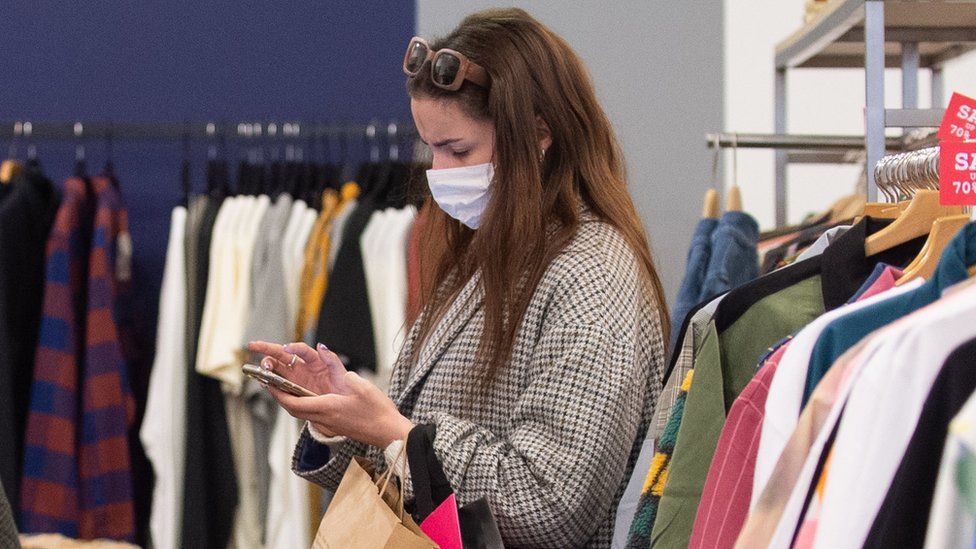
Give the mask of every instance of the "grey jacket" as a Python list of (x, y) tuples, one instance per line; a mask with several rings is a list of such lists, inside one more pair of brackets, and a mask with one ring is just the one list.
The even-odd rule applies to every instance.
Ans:
[[(639, 263), (619, 232), (604, 222), (584, 222), (566, 249), (550, 264), (535, 291), (522, 322), (508, 367), (502, 369), (488, 393), (479, 397), (471, 371), (483, 327), (482, 288), (476, 275), (470, 280), (428, 338), (413, 372), (407, 359), (417, 340), (419, 321), (411, 328), (393, 372), (390, 394), (404, 414), (417, 424), (436, 424), (435, 450), (462, 506), (486, 495), (507, 547), (609, 547), (616, 508), (637, 457), (660, 390), (664, 349), (656, 302), (643, 297)], [(334, 447), (329, 463), (314, 471), (298, 471), (298, 455), (311, 438), (306, 429), (297, 447), (293, 463), (296, 473), (327, 488), (335, 490), (352, 456), (363, 454), (378, 460), (380, 451), (349, 440)]]

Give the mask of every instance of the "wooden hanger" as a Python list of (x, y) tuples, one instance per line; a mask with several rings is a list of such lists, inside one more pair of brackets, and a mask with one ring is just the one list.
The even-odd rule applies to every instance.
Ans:
[(919, 190), (906, 209), (892, 224), (867, 238), (865, 245), (865, 254), (869, 257), (893, 248), (901, 244), (930, 233), (935, 221), (940, 218), (963, 213), (963, 208), (959, 206), (942, 206), (939, 202), (939, 191), (928, 189)]
[(919, 277), (930, 278), (934, 273), (945, 249), (951, 241), (970, 220), (968, 214), (943, 217), (938, 219), (933, 224), (928, 238), (919, 254), (905, 270), (901, 278), (897, 281), (896, 286), (901, 286)]
[(15, 160), (4, 160), (0, 166), (0, 184), (8, 184), (23, 171), (23, 164)]
[(740, 188), (736, 185), (729, 188), (726, 200), (726, 206), (725, 210), (728, 212), (739, 212), (743, 211), (741, 192)]
[(904, 211), (900, 204), (880, 203), (868, 203), (864, 205), (863, 211), (863, 215), (875, 218), (886, 219), (895, 219)]
[(718, 219), (720, 216), (720, 205), (718, 192), (714, 189), (709, 189), (705, 195), (702, 217), (706, 219)]
[(834, 203), (827, 211), (829, 216), (828, 223), (832, 224), (847, 220), (853, 219), (864, 214), (866, 198), (860, 194), (853, 194), (841, 198)]

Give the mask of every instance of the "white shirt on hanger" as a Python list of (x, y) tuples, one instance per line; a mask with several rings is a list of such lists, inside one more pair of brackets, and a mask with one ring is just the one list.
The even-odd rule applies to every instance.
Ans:
[(290, 471), (293, 451), (299, 440), (304, 421), (293, 418), (284, 409), (279, 408), (275, 425), (272, 435), (268, 460), (271, 470), (271, 477), (268, 513), (266, 519), (266, 539), (265, 548), (270, 549), (286, 549), (310, 547), (311, 543), (309, 528), (310, 521), (309, 496), (309, 482)]
[(290, 243), (294, 243), (298, 238), (305, 212), (309, 209), (307, 205), (303, 200), (295, 200), (292, 209), (285, 232), (281, 252), (286, 294), (288, 299), (288, 313), (291, 320), (289, 333), (294, 330), (300, 302), (300, 293), (299, 280), (301, 269), (295, 265), (293, 249)]
[(270, 204), (270, 199), (263, 195), (256, 198), (249, 196), (240, 198), (242, 205), (236, 216), (232, 229), (229, 233), (229, 241), (225, 240), (223, 245), (231, 248), (231, 261), (228, 269), (221, 269), (221, 276), (214, 282), (225, 287), (220, 294), (224, 299), (218, 303), (216, 315), (208, 318), (219, 325), (213, 330), (214, 336), (210, 344), (207, 355), (198, 360), (197, 368), (198, 372), (220, 380), (228, 393), (239, 394), (243, 386), (244, 378), (241, 368), (242, 354), (241, 344), (248, 320), (251, 292), (252, 261), (259, 225)]
[[(769, 545), (770, 548), (787, 548), (791, 545), (794, 533), (801, 519), (807, 496), (820, 462), (820, 457), (835, 426), (841, 419), (842, 412), (846, 414), (845, 404), (861, 376), (872, 363), (879, 363), (883, 369), (892, 365), (892, 348), (916, 323), (923, 322), (933, 314), (934, 307), (929, 306), (872, 333), (845, 376), (829, 414), (807, 456)], [(836, 459), (832, 461), (830, 478), (833, 478), (833, 469), (836, 465)], [(871, 527), (869, 522), (864, 528)]]
[(230, 197), (223, 200), (213, 227), (209, 253), (209, 269), (200, 331), (197, 344), (197, 354), (195, 368), (197, 372), (206, 375), (213, 346), (219, 330), (225, 329), (225, 324), (220, 322), (222, 311), (222, 303), (228, 299), (231, 288), (226, 282), (232, 269), (233, 257), (233, 249), (228, 243), (233, 237), (240, 209), (243, 205), (242, 197)]
[(159, 316), (156, 338), (156, 353), (150, 378), (144, 421), (140, 430), (140, 439), (153, 468), (155, 478), (149, 527), (152, 542), (155, 547), (178, 547), (181, 539), (186, 435), (186, 387), (187, 373), (185, 337), (186, 323), (186, 286), (185, 235), (187, 211), (182, 205), (173, 209), (160, 297)]
[(883, 354), (886, 360), (874, 360), (867, 366), (850, 394), (833, 449), (830, 469), (824, 489), (823, 503), (814, 548), (860, 548), (864, 542), (910, 440), (929, 392), (946, 359), (960, 345), (976, 336), (976, 327), (971, 320), (976, 317), (976, 286), (971, 286), (933, 304), (898, 338), (889, 342)]

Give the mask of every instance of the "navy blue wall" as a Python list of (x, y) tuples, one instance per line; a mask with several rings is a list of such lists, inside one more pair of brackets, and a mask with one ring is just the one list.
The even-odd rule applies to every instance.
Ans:
[[(187, 120), (295, 119), (367, 122), (372, 119), (410, 121), (400, 63), (405, 45), (414, 32), (414, 0), (279, 0), (259, 2), (233, 0), (147, 2), (139, 1), (56, 2), (51, 0), (5, 0), (0, 23), (0, 120), (182, 121)], [(180, 143), (122, 143), (116, 140), (113, 156), (129, 207), (136, 252), (137, 275), (147, 318), (154, 323), (170, 213), (179, 198)], [(70, 173), (74, 155), (73, 144), (39, 142), (39, 156), (49, 175), (59, 182)], [(86, 150), (91, 169), (99, 168), (105, 157), (105, 143), (88, 143)], [(205, 154), (203, 146), (194, 148), (194, 178), (199, 188)], [(0, 156), (6, 156), (8, 143), (0, 143)]]

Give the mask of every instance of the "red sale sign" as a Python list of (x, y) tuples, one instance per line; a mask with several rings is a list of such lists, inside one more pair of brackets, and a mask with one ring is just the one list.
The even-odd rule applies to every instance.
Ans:
[(941, 144), (939, 163), (940, 181), (940, 203), (944, 205), (976, 205), (976, 142), (958, 142), (946, 141)]
[(964, 141), (976, 138), (976, 100), (958, 93), (954, 93), (951, 99), (938, 132), (938, 138), (943, 141)]

